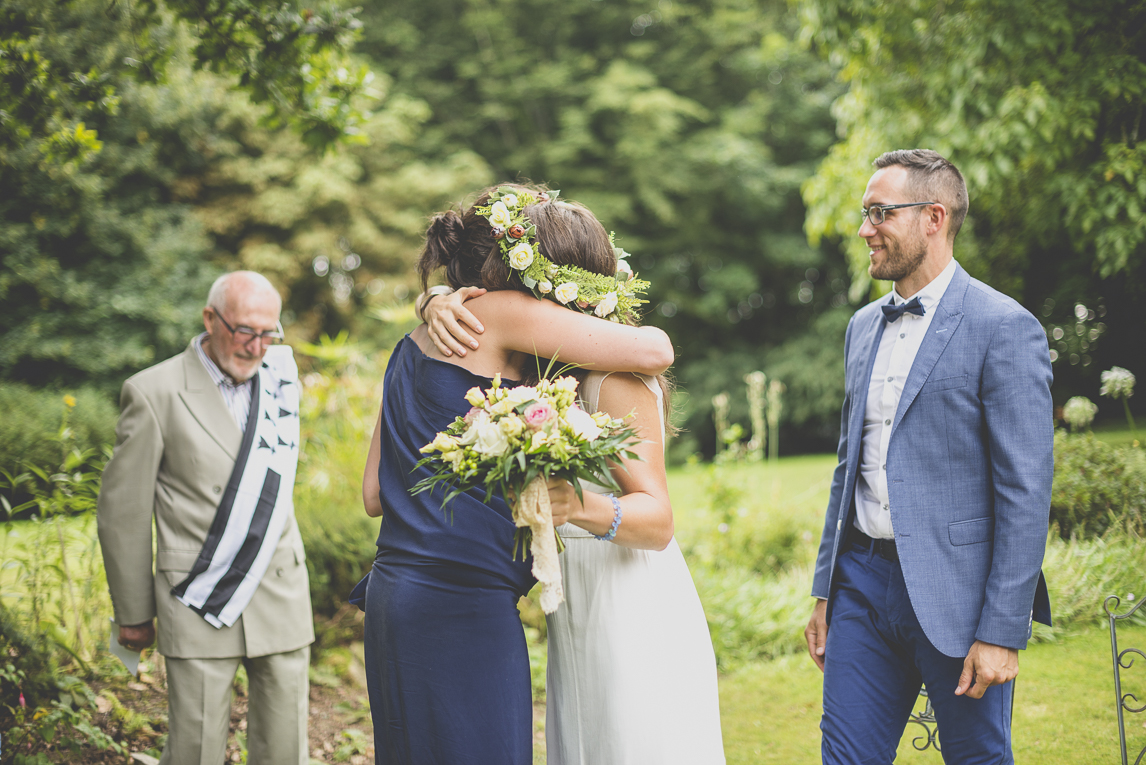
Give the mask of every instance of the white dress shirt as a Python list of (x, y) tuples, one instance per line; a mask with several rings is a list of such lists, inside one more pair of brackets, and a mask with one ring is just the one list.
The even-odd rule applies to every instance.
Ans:
[[(855, 524), (860, 531), (872, 538), (894, 539), (890, 510), (886, 464), (893, 422), (908, 375), (934, 316), (936, 308), (954, 276), (956, 264), (953, 259), (940, 274), (916, 294), (924, 310), (923, 316), (905, 312), (897, 321), (886, 324), (879, 344), (869, 384), (864, 419), (859, 470), (856, 483), (855, 498), (857, 513)], [(893, 288), (892, 299), (896, 306), (906, 302)]]
[(238, 383), (225, 373), (213, 362), (205, 351), (203, 345), (209, 334), (204, 331), (197, 339), (194, 345), (200, 360), (223, 396), (224, 402), (234, 418), (241, 432), (245, 431), (249, 414), (253, 387), (251, 383), (253, 379)]

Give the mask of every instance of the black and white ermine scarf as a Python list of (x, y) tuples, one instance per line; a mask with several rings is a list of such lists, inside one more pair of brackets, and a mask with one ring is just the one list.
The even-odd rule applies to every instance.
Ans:
[(200, 554), (188, 576), (171, 590), (173, 595), (217, 628), (233, 625), (255, 593), (265, 573), (293, 509), (293, 487), (297, 467), (300, 433), (298, 371), (289, 345), (268, 347), (253, 387), (250, 412), (236, 463)]

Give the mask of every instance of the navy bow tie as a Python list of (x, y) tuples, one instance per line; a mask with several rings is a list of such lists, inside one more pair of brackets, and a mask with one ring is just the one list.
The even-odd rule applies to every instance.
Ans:
[(913, 297), (911, 300), (899, 305), (887, 304), (881, 306), (885, 320), (890, 323), (894, 322), (900, 319), (904, 313), (911, 313), (919, 316), (923, 316), (925, 311), (918, 297)]

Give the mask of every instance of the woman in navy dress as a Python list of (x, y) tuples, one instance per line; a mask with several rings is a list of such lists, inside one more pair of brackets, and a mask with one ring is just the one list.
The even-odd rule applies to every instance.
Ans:
[[(408, 490), (430, 472), (414, 468), (423, 446), (470, 408), (463, 395), (472, 387), (488, 388), (495, 373), (508, 385), (536, 374), (536, 356), (598, 369), (660, 374), (673, 362), (672, 344), (661, 330), (609, 322), (531, 296), (509, 275), (487, 221), (471, 207), (463, 216), (451, 211), (433, 219), (418, 267), (424, 284), (442, 266), (451, 288), (478, 287), (490, 290), (466, 302), (474, 320), (485, 327), (481, 347), (464, 354), (442, 355), (423, 324), (395, 347), (385, 374), (382, 405), (364, 477), (364, 501), (369, 515), (382, 517), (377, 554), (365, 592), (366, 669), (375, 735), (376, 763), (390, 765), (413, 763), (528, 765), (532, 762), (532, 707), (527, 649), (516, 603), (533, 585), (529, 562), (512, 561), (514, 526), (509, 508), (500, 497), (484, 504), (484, 491), (459, 495), (443, 510), (441, 491), (411, 495)], [(571, 264), (611, 276), (616, 262), (607, 233), (587, 209), (567, 202), (547, 201), (526, 208), (542, 252), (557, 265)], [(474, 206), (485, 204), (491, 191), (511, 183), (484, 191)], [(536, 195), (539, 189), (517, 186)]]

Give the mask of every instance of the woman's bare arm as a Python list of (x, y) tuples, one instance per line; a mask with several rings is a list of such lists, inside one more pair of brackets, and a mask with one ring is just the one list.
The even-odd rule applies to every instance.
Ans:
[(587, 369), (634, 372), (652, 375), (660, 374), (670, 367), (675, 356), (671, 341), (663, 331), (654, 327), (634, 327), (583, 314), (549, 300), (542, 300), (518, 291), (503, 290), (488, 293), (469, 302), (470, 308), (486, 326), (487, 342), (493, 342), (505, 349), (546, 358), (557, 358), (559, 363), (572, 363)]
[(381, 412), (373, 434), (364, 471), (362, 486), (362, 492), (364, 505), (367, 515), (371, 517), (380, 517), (383, 513), (380, 497), (379, 469), (381, 448), (380, 442)]
[[(660, 413), (656, 397), (640, 379), (628, 374), (616, 374), (608, 377), (602, 385), (599, 400), (600, 409), (615, 417), (622, 417), (632, 412), (636, 414), (630, 422), (645, 442), (631, 449), (645, 461), (627, 460), (612, 469), (613, 475), (620, 485), (623, 493), (619, 500), (622, 510), (622, 519), (613, 542), (629, 548), (663, 550), (672, 539), (674, 527), (665, 471)], [(610, 530), (614, 517), (614, 509), (609, 497), (583, 492), (584, 503), (578, 499), (574, 488), (565, 481), (552, 480), (548, 487), (556, 525), (568, 521), (594, 534), (604, 535)]]

